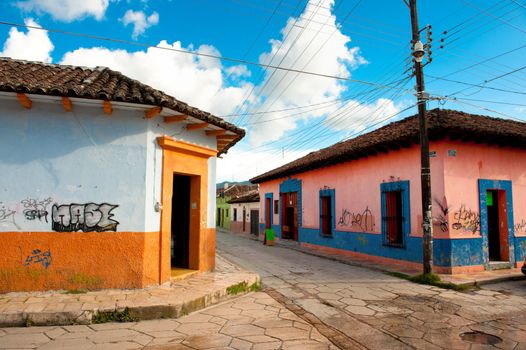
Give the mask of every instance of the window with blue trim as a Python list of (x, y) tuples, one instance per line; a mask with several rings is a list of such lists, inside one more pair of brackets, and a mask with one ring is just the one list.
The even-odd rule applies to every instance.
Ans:
[(320, 212), (320, 232), (322, 236), (331, 237), (333, 236), (335, 225), (335, 221), (334, 214), (335, 208), (334, 189), (327, 189), (323, 190), (320, 190)]
[(405, 246), (406, 237), (410, 234), (410, 229), (409, 182), (409, 181), (401, 181), (381, 184), (382, 224), (383, 243), (386, 245), (401, 247)]

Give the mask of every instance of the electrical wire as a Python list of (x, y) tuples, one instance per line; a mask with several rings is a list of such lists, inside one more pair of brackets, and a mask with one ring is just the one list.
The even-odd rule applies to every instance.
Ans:
[(521, 32), (526, 34), (526, 30), (511, 23), (493, 15), (492, 13), (480, 8), (469, 1), (465, 0), (459, 0), (469, 6), (474, 8), (488, 16), (498, 20), (507, 25)]
[[(313, 76), (328, 78), (367, 85), (381, 87), (379, 86), (381, 85), (362, 80), (349, 78), (314, 72), (297, 70), (297, 69), (281, 67), (269, 64), (260, 63), (247, 60), (239, 59), (225, 56), (221, 56), (199, 52), (188, 51), (186, 50), (147, 44), (108, 37), (103, 37), (96, 35), (68, 31), (44, 27), (28, 25), (6, 21), (0, 21), (0, 25), (40, 30), (60, 34), (86, 38), (117, 43), (141, 47), (181, 53), (191, 55), (217, 59), (220, 60), (244, 64), (266, 68), (270, 68), (285, 71), (300, 73)], [(384, 89), (393, 89), (393, 86), (381, 86)]]

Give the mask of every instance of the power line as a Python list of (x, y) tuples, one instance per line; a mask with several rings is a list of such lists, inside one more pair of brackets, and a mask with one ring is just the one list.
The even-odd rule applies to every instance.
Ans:
[(459, 0), (469, 6), (474, 8), (488, 16), (498, 20), (507, 25), (521, 32), (526, 34), (526, 30), (500, 18), (493, 15), (492, 13), (485, 10), (477, 6), (466, 0)]
[(487, 89), (504, 92), (523, 95), (526, 95), (526, 92), (524, 92), (509, 90), (492, 87), (482, 85), (478, 84), (474, 84), (456, 80), (439, 77), (431, 75), (428, 74), (429, 77), (440, 80), (466, 85), (473, 87), (477, 87), (483, 89)]
[(362, 80), (349, 78), (314, 72), (306, 71), (302, 71), (297, 69), (280, 67), (274, 65), (261, 63), (224, 56), (220, 56), (199, 52), (195, 52), (169, 47), (164, 47), (125, 40), (108, 37), (103, 37), (95, 35), (68, 31), (50, 28), (34, 26), (11, 22), (5, 21), (0, 21), (0, 25), (2, 25), (32, 29), (73, 36), (129, 45), (175, 52), (227, 61), (231, 62), (244, 64), (266, 68), (278, 69), (279, 70), (299, 73), (314, 76), (328, 78), (367, 85), (374, 86), (385, 89), (396, 89), (392, 86), (382, 85)]
[[(330, 35), (304, 65), (301, 69), (305, 69), (326, 45), (332, 37), (339, 29), (336, 25), (335, 28)], [(293, 78), (266, 109), (270, 109), (289, 88), (292, 85), (299, 75), (300, 74), (296, 74)], [(298, 61), (308, 48), (313, 42), (317, 36), (317, 33), (310, 41), (308, 44), (298, 56), (294, 62), (293, 65)], [(343, 21), (349, 17), (357, 8), (361, 4), (362, 0), (358, 0), (344, 18)], [(283, 76), (277, 84), (276, 87), (280, 85), (280, 83), (284, 80), (288, 73), (283, 75)], [(326, 22), (331, 18), (329, 16)]]
[[(279, 66), (283, 63), (285, 59), (299, 39), (303, 34), (308, 24), (314, 17), (322, 4), (324, 0), (319, 0), (318, 4), (314, 5), (317, 9), (312, 14), (305, 25), (296, 36), (279, 62), (278, 65)], [(295, 20), (293, 25), (291, 25), (289, 31), (281, 42), (279, 48), (275, 51), (273, 57), (268, 61), (271, 63), (285, 44), (289, 34), (293, 31), (294, 27), (298, 22), (301, 17), (301, 13), (303, 13), (309, 6), (310, 2), (307, 2), (305, 6), (298, 16)], [(263, 84), (259, 89), (259, 94), (261, 94), (268, 85), (270, 81), (277, 71), (278, 70), (273, 70), (269, 77), (267, 77)], [(245, 100), (241, 103), (240, 107), (242, 107), (254, 92), (255, 90), (255, 86), (253, 86)], [(245, 117), (243, 114), (236, 122), (238, 125)], [(261, 78), (269, 70), (265, 69), (261, 74)], [(245, 111), (247, 111), (249, 107), (245, 107)]]
[(516, 4), (516, 5), (521, 7), (525, 9), (526, 9), (526, 6), (522, 4), (515, 0), (511, 0), (512, 2)]
[(445, 96), (443, 99), (468, 105), (473, 107), (500, 115), (506, 117), (510, 119), (524, 123), (525, 121), (504, 113), (485, 107), (464, 101), (464, 99), (461, 99), (453, 97), (449, 97)]

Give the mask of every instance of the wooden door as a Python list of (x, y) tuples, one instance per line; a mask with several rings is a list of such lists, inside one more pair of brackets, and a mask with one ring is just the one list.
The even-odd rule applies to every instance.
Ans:
[(259, 210), (251, 210), (250, 214), (251, 230), (251, 234), (258, 236), (259, 234)]

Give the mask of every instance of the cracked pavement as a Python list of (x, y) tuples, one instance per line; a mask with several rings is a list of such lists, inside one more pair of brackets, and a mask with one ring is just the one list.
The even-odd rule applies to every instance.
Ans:
[[(525, 297), (526, 283), (514, 288), (496, 285), (465, 293), (412, 283), (370, 269), (343, 264), (278, 246), (266, 247), (259, 242), (219, 232), (218, 237), (218, 249), (222, 251), (224, 256), (246, 268), (259, 273), (264, 285), (279, 293), (291, 303), (314, 315), (326, 325), (341, 332), (364, 348), (371, 349), (482, 349), (489, 348), (512, 349), (526, 349), (526, 301)], [(481, 332), (499, 337), (503, 341), (493, 345), (465, 341), (459, 335), (465, 332)]]
[[(45, 349), (169, 349), (338, 349), (526, 349), (526, 281), (505, 282), (486, 286), (479, 290), (463, 293), (413, 283), (386, 275), (376, 270), (344, 264), (278, 246), (268, 247), (257, 241), (218, 232), (218, 248), (223, 256), (247, 269), (258, 272), (262, 277), (263, 290), (202, 310), (181, 318), (130, 323), (110, 323), (86, 326), (10, 328), (0, 329), (0, 349), (22, 348)], [(498, 337), (499, 342), (478, 343), (477, 334), (490, 334)], [(461, 338), (460, 334), (467, 332), (471, 342)]]

